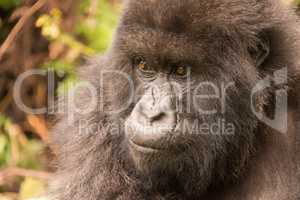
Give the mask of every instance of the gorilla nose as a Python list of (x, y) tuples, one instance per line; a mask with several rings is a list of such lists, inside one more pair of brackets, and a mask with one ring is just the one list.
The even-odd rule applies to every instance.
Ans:
[(154, 98), (147, 98), (143, 99), (140, 101), (136, 111), (139, 116), (139, 120), (143, 125), (146, 121), (146, 124), (151, 126), (155, 128), (156, 127), (170, 127), (174, 126), (174, 123), (176, 123), (176, 118), (174, 102), (172, 98), (172, 96), (166, 96), (162, 99), (160, 99), (155, 101)]
[(131, 142), (137, 145), (154, 149), (159, 149), (164, 148), (160, 145), (165, 144), (165, 142), (170, 136), (174, 130), (176, 126), (177, 122), (177, 118), (175, 110), (172, 105), (172, 99), (168, 97), (158, 103), (154, 104), (148, 101), (142, 100), (138, 103), (133, 111), (131, 116), (127, 123), (127, 129), (129, 126), (130, 130), (127, 130), (127, 134), (129, 134)]

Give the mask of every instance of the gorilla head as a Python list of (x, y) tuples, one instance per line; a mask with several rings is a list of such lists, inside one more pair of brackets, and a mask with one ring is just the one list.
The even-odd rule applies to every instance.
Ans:
[[(134, 1), (129, 4), (114, 44), (115, 51), (123, 55), (135, 81), (134, 86), (139, 88), (137, 102), (134, 107), (126, 122), (127, 128), (125, 132), (130, 154), (135, 164), (136, 168), (149, 177), (154, 176), (155, 183), (159, 183), (178, 180), (179, 184), (186, 184), (183, 188), (206, 189), (211, 181), (218, 178), (232, 177), (228, 174), (237, 174), (245, 163), (253, 147), (257, 125), (257, 120), (251, 111), (250, 101), (252, 87), (259, 81), (258, 66), (263, 60), (254, 59), (254, 54), (261, 58), (267, 58), (268, 47), (266, 42), (256, 33), (245, 35), (242, 31), (253, 32), (260, 24), (254, 24), (242, 30), (237, 30), (236, 24), (229, 24), (234, 20), (240, 21), (242, 13), (233, 16), (223, 13), (230, 19), (213, 19), (219, 9), (226, 11), (232, 9), (232, 5), (222, 4), (217, 6), (213, 3), (188, 1), (184, 3), (173, 3), (166, 1)], [(215, 125), (220, 122), (224, 123), (222, 128)], [(228, 126), (232, 126), (231, 132), (226, 132)], [(216, 13), (208, 18), (208, 12)], [(258, 51), (250, 53), (249, 48)], [(251, 23), (250, 18), (243, 23)], [(253, 15), (258, 11), (252, 8)], [(251, 48), (254, 43), (258, 45)]]
[[(66, 115), (55, 129), (54, 141), (59, 147), (59, 169), (55, 187), (59, 189), (58, 195), (59, 199), (137, 199), (200, 198), (210, 187), (219, 187), (223, 184), (237, 180), (245, 169), (260, 140), (259, 135), (264, 127), (254, 113), (259, 112), (269, 115), (274, 105), (272, 96), (276, 89), (272, 87), (253, 95), (253, 88), (266, 76), (271, 75), (289, 63), (288, 73), (296, 74), (296, 62), (292, 54), (297, 47), (296, 37), (292, 33), (296, 18), (276, 2), (269, 0), (212, 0), (208, 1), (180, 0), (131, 0), (126, 3), (125, 10), (112, 46), (106, 54), (82, 70), (81, 75), (82, 80), (89, 81), (100, 93), (97, 108), (87, 113), (76, 113), (67, 102), (68, 116), (73, 115), (71, 122)], [(91, 95), (83, 88), (79, 93), (77, 106), (89, 105)], [(64, 134), (60, 134), (63, 130), (67, 130)]]

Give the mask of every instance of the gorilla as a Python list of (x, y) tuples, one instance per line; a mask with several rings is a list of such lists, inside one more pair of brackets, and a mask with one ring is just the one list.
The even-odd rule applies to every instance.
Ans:
[(267, 200), (295, 200), (300, 198), (300, 113), (299, 95), (300, 83), (300, 35), (297, 17), (293, 9), (276, 0), (127, 0), (125, 4), (123, 14), (115, 34), (113, 44), (105, 54), (90, 61), (79, 70), (80, 84), (59, 100), (58, 107), (60, 111), (59, 120), (53, 131), (51, 143), (57, 153), (57, 172), (51, 183), (51, 195), (57, 200), (163, 200), (208, 199), (235, 200), (239, 199), (252, 200), (256, 199)]

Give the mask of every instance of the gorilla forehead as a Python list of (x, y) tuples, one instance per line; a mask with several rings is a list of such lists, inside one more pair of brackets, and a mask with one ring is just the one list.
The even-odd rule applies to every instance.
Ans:
[(248, 47), (256, 46), (256, 43), (261, 39), (259, 34), (265, 30), (279, 30), (284, 26), (284, 22), (290, 18), (281, 9), (277, 0), (208, 0), (132, 0), (128, 0), (124, 12), (115, 42), (117, 51), (119, 50), (123, 53), (135, 53), (131, 51), (148, 54), (149, 56), (153, 53), (153, 57), (161, 56), (167, 53), (166, 57), (172, 60), (194, 60), (202, 62), (204, 55), (212, 54), (216, 56), (223, 57), (229, 52), (239, 55), (244, 55), (244, 50)]
[(262, 1), (258, 0), (183, 0), (129, 0), (123, 21), (128, 25), (134, 25), (138, 24), (156, 29), (160, 29), (164, 31), (179, 33), (196, 33), (203, 30), (203, 28), (210, 24), (223, 27), (225, 25), (227, 29), (242, 28), (239, 26), (243, 25), (243, 29), (250, 29), (245, 31), (254, 31), (267, 25), (266, 22), (271, 23), (274, 18), (271, 14), (272, 9), (276, 9), (277, 4), (275, 0)]

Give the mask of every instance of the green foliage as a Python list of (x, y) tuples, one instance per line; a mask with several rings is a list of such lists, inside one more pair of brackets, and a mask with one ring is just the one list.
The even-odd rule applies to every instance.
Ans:
[[(64, 93), (78, 81), (75, 71), (77, 66), (81, 65), (83, 58), (92, 56), (98, 53), (103, 53), (108, 47), (112, 40), (112, 36), (118, 20), (119, 8), (119, 4), (114, 4), (107, 0), (82, 0), (79, 5), (78, 12), (74, 17), (76, 24), (73, 31), (67, 33), (63, 26), (64, 21), (62, 11), (57, 8), (50, 11), (37, 17), (35, 24), (44, 38), (48, 40), (49, 44), (49, 59), (41, 65), (42, 68), (54, 71), (59, 79), (57, 91), (58, 96)], [(35, 137), (29, 137), (22, 129), (22, 125), (14, 122), (0, 113), (0, 170), (5, 168), (16, 167), (34, 170), (46, 170), (41, 155), (46, 145), (40, 140)], [(35, 179), (28, 177), (14, 177), (12, 183), (17, 186), (12, 191), (17, 191), (20, 185), (20, 191), (17, 195), (18, 200), (23, 200), (34, 197), (41, 194), (45, 191), (47, 186), (43, 180)], [(0, 0), (0, 12), (5, 11), (5, 18), (1, 14), (0, 21), (0, 43), (5, 39), (12, 28), (14, 24), (8, 20), (10, 15), (21, 5), (22, 0)], [(5, 199), (13, 199), (6, 195), (0, 195), (0, 200)], [(7, 190), (0, 184), (0, 193)]]
[[(28, 140), (18, 125), (15, 124), (10, 120), (6, 117), (0, 114), (0, 169), (7, 167), (18, 167), (23, 168), (40, 170), (44, 168), (43, 164), (40, 159), (40, 153), (44, 150), (44, 145), (41, 140), (33, 139)], [(20, 189), (19, 200), (23, 200), (34, 197), (41, 194), (46, 191), (46, 185), (45, 181), (31, 178), (26, 176), (23, 182), (21, 178), (15, 179), (15, 181), (21, 182)], [(15, 199), (8, 196), (4, 196), (0, 194), (0, 199), (6, 200), (4, 199), (10, 200)], [(0, 184), (0, 189), (3, 189)]]
[(38, 158), (44, 147), (44, 144), (39, 140), (33, 139), (27, 140), (23, 134), (25, 134), (21, 130), (17, 125), (12, 123), (9, 119), (2, 115), (0, 115), (0, 168), (11, 165), (13, 165), (24, 168), (33, 169), (40, 169), (43, 167), (42, 163)]
[[(60, 57), (45, 63), (43, 67), (52, 70), (60, 77), (64, 76), (64, 80), (59, 85), (58, 90), (58, 94), (62, 94), (76, 82), (77, 78), (75, 74), (75, 66), (78, 66), (81, 56), (91, 56), (105, 51), (111, 42), (112, 40), (112, 36), (118, 20), (119, 8), (112, 5), (106, 0), (90, 1), (92, 0), (83, 0), (80, 4), (78, 12), (79, 19), (76, 25), (74, 33), (65, 33), (61, 27), (62, 17), (61, 11), (57, 9), (52, 10), (51, 13), (40, 16), (36, 22), (36, 26), (41, 28), (42, 34), (53, 44), (60, 44), (67, 48), (66, 52), (63, 57)], [(96, 2), (98, 5), (91, 5)]]
[(0, 8), (6, 9), (7, 10), (15, 7), (19, 5), (20, 5), (21, 1), (22, 0), (0, 0)]
[[(63, 46), (66, 52), (61, 56), (46, 62), (43, 67), (54, 71), (63, 81), (60, 82), (58, 88), (58, 94), (62, 94), (71, 87), (72, 87), (77, 80), (75, 72), (75, 66), (77, 66), (82, 56), (90, 56), (103, 51), (108, 47), (112, 39), (112, 35), (118, 20), (119, 9), (111, 4), (106, 0), (98, 0), (95, 9), (91, 3), (96, 1), (87, 0), (82, 0), (78, 12), (79, 19), (74, 32), (70, 33), (64, 32), (62, 26), (62, 14), (60, 10), (54, 9), (48, 14), (44, 14), (39, 17), (36, 22), (36, 26), (40, 28), (42, 35), (49, 40), (50, 44), (59, 44)], [(11, 122), (7, 117), (0, 115), (0, 168), (12, 165), (24, 168), (33, 169), (41, 169), (43, 166), (38, 157), (44, 146), (41, 141), (34, 139), (27, 140), (24, 134), (17, 125)], [(21, 2), (21, 0), (0, 0), (0, 7), (5, 9), (17, 7)]]
[(92, 49), (78, 41), (70, 34), (63, 32), (61, 28), (60, 29), (62, 15), (60, 10), (56, 9), (53, 9), (50, 14), (51, 15), (44, 15), (40, 16), (36, 23), (36, 26), (41, 28), (42, 32), (42, 36), (43, 35), (52, 42), (58, 42), (65, 45), (69, 47), (71, 52), (75, 54), (74, 58), (78, 57), (80, 53), (84, 54), (85, 55), (91, 55), (95, 52)]
[(2, 167), (6, 165), (8, 163), (10, 155), (10, 147), (8, 137), (2, 133), (0, 133), (0, 167)]
[(84, 1), (81, 5), (81, 12), (86, 13), (88, 15), (82, 18), (82, 22), (78, 24), (76, 28), (76, 32), (80, 37), (85, 38), (87, 45), (93, 49), (98, 52), (103, 52), (108, 46), (112, 40), (112, 33), (114, 30), (118, 20), (118, 16), (119, 10), (115, 8), (105, 0), (99, 0), (96, 8), (94, 9), (96, 13), (88, 13), (88, 11), (91, 5), (89, 5), (90, 1)]
[(7, 125), (9, 122), (8, 118), (2, 115), (0, 115), (0, 168), (5, 166), (9, 163), (11, 156), (11, 146), (10, 142), (9, 137), (6, 130)]

